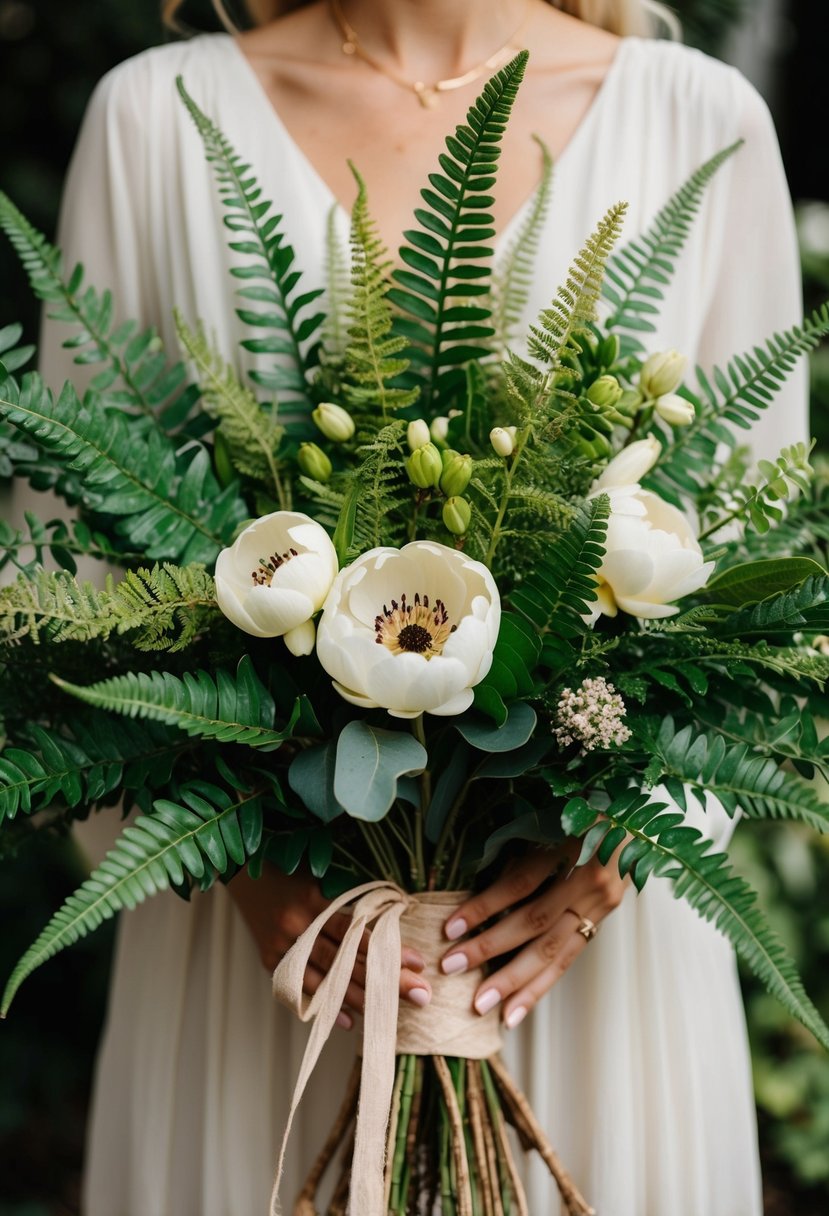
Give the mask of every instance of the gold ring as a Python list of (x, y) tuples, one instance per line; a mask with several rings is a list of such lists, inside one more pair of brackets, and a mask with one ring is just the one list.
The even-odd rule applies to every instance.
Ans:
[(575, 909), (569, 908), (565, 910), (577, 917), (579, 923), (576, 931), (582, 935), (588, 943), (598, 932), (598, 926), (590, 919), (581, 915)]

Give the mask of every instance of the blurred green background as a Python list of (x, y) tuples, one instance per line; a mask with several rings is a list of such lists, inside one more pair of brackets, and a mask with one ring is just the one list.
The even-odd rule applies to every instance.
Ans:
[[(103, 1017), (114, 928), (110, 924), (36, 973), (18, 998), (12, 1019), (0, 1029), (0, 1216), (77, 1216), (83, 1133), (94, 1052)], [(163, 40), (155, 0), (0, 0), (0, 130), (3, 150), (0, 184), (39, 227), (53, 236), (62, 178), (90, 91), (103, 73), (126, 57)], [(822, 153), (825, 140), (815, 108), (815, 83), (823, 80), (828, 42), (826, 5), (809, 0), (684, 0), (673, 5), (684, 23), (686, 40), (735, 62), (754, 78), (774, 110), (799, 219), (807, 302), (829, 299), (829, 161)], [(766, 1216), (825, 1216), (829, 1209), (829, 1061), (752, 981), (745, 982), (759, 1108), (766, 1194)], [(799, 964), (807, 990), (829, 1018), (829, 845), (792, 826), (753, 824), (738, 831), (734, 848), (738, 863), (761, 892), (763, 902)], [(0, 976), (6, 976), (17, 958), (82, 875), (81, 862), (70, 842), (56, 839), (36, 857), (24, 854), (4, 865), (0, 882)], [(36, 336), (37, 311), (10, 250), (0, 244), (0, 324), (21, 319), (30, 337)], [(826, 348), (813, 359), (813, 431), (824, 451), (829, 451), (829, 352)], [(191, 0), (183, 11), (194, 27), (215, 28), (208, 0)]]

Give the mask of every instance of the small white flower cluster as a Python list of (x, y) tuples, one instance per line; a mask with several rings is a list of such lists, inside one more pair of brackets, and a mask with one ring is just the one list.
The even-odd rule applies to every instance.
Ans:
[(563, 747), (578, 742), (586, 752), (599, 748), (606, 749), (620, 746), (631, 737), (631, 731), (624, 723), (626, 708), (623, 700), (613, 685), (601, 677), (585, 679), (577, 691), (565, 688), (560, 696), (556, 713), (557, 726), (553, 729), (556, 739)]

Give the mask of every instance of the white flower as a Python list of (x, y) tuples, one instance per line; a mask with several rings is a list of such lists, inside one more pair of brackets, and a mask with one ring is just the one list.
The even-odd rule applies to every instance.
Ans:
[(355, 431), (355, 422), (347, 410), (335, 403), (323, 402), (312, 411), (312, 419), (320, 431), (330, 440), (334, 442), (345, 442), (353, 436)]
[(692, 402), (676, 394), (667, 394), (658, 398), (655, 404), (656, 413), (671, 426), (683, 426), (690, 425), (695, 419), (695, 408)]
[(624, 447), (610, 462), (591, 488), (591, 493), (613, 487), (627, 486), (638, 483), (656, 463), (661, 453), (661, 446), (653, 435)]
[(242, 531), (232, 547), (222, 550), (217, 559), (215, 573), (216, 596), (220, 609), (239, 628), (257, 637), (283, 636), (288, 647), (294, 654), (307, 654), (313, 649), (314, 631), (311, 619), (322, 605), (338, 570), (336, 551), (324, 528), (305, 514), (279, 511), (258, 519)]
[(673, 349), (668, 351), (657, 353), (649, 357), (641, 369), (639, 383), (642, 392), (646, 399), (652, 400), (674, 392), (682, 381), (687, 363), (687, 357)]
[(705, 562), (697, 539), (687, 519), (679, 510), (656, 495), (636, 485), (610, 487), (597, 491), (607, 493), (610, 499), (610, 513), (603, 561), (598, 573), (599, 585), (593, 620), (602, 613), (614, 617), (619, 610), (641, 618), (660, 618), (673, 615), (679, 611), (673, 602), (704, 586), (715, 566), (715, 562)]
[(489, 569), (448, 546), (417, 540), (401, 548), (375, 548), (338, 574), (324, 606), (317, 637), (317, 656), (339, 692), (348, 702), (365, 708), (382, 707), (401, 719), (416, 717), (425, 711), (442, 716), (462, 713), (473, 701), (472, 689), (488, 673), (500, 625), (500, 596)]
[(424, 419), (420, 418), (409, 422), (407, 428), (407, 442), (411, 453), (430, 442), (430, 432), (429, 427)]
[(597, 748), (608, 749), (622, 746), (631, 736), (631, 731), (625, 724), (626, 708), (623, 698), (618, 694), (613, 684), (600, 677), (585, 679), (576, 691), (566, 687), (561, 693), (555, 714), (554, 736), (563, 747), (579, 742), (585, 753)]
[(505, 458), (510, 456), (513, 452), (515, 447), (515, 443), (516, 427), (495, 427), (490, 432), (489, 438), (492, 446), (496, 454)]
[(438, 416), (433, 419), (430, 428), (430, 435), (432, 440), (437, 443), (443, 443), (447, 440), (449, 424), (450, 420), (448, 416)]

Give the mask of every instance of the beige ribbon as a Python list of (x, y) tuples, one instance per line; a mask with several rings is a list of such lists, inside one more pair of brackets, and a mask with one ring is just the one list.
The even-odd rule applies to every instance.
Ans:
[[(385, 879), (365, 884), (339, 896), (318, 916), (287, 953), (273, 974), (273, 994), (304, 1022), (313, 1022), (294, 1091), (279, 1156), (270, 1208), (271, 1216), (278, 1216), (278, 1196), (288, 1141), (295, 1113), (311, 1075), (341, 1010), (364, 931), (371, 928), (367, 950), (360, 1095), (353, 1154), (349, 1211), (364, 1216), (386, 1216), (384, 1177), (387, 1130), (394, 1082), (396, 1054), (459, 1055), (469, 1058), (488, 1058), (501, 1047), (497, 1009), (483, 1018), (472, 1011), (472, 998), (481, 978), (480, 970), (451, 978), (441, 975), (437, 957), (444, 947), (442, 929), (446, 911), (461, 902), (465, 893), (435, 893), (411, 895)], [(305, 971), (318, 936), (329, 919), (350, 905), (352, 919), (329, 970), (310, 999), (303, 991)], [(405, 941), (423, 951), (433, 995), (425, 1010), (399, 1006), (399, 978), (401, 963), (401, 918), (405, 918)]]

